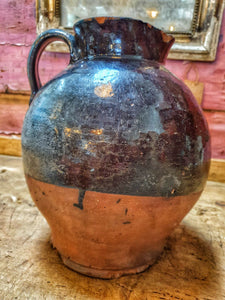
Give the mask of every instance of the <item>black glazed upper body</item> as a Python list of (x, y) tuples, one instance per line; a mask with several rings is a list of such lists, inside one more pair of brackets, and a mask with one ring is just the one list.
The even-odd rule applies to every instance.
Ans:
[(210, 151), (209, 136), (206, 123), (201, 111), (189, 90), (176, 78), (158, 63), (138, 58), (128, 57), (124, 58), (112, 57), (107, 58), (101, 56), (81, 60), (70, 66), (61, 74), (41, 88), (35, 97), (26, 115), (22, 136), (22, 144), (25, 173), (30, 176), (41, 181), (59, 185), (75, 187), (84, 190), (91, 190), (100, 192), (147, 196), (168, 196), (184, 195), (202, 190), (208, 174)]

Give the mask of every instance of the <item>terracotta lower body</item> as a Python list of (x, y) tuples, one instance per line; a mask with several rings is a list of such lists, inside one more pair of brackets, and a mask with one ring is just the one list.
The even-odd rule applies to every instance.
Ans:
[(131, 274), (141, 272), (153, 264), (162, 251), (167, 237), (180, 222), (193, 206), (200, 196), (201, 192), (183, 196), (177, 196), (168, 198), (164, 197), (129, 196), (130, 195), (107, 194), (90, 191), (86, 191), (83, 202), (83, 209), (77, 207), (79, 191), (78, 189), (59, 186), (42, 182), (26, 176), (27, 181), (33, 200), (48, 222), (51, 228), (52, 234), (52, 242), (60, 254), (64, 263), (69, 267), (74, 270), (87, 275), (102, 278), (116, 278), (126, 274)]

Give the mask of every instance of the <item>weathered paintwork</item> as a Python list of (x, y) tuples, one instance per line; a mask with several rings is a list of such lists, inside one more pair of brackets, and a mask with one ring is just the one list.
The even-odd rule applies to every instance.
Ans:
[[(76, 265), (80, 263), (85, 268), (92, 269), (85, 273), (95, 276), (105, 277), (105, 272), (96, 273), (95, 269), (115, 270), (106, 277), (116, 277), (124, 273), (137, 272), (150, 265), (161, 251), (165, 239), (195, 203), (203, 190), (208, 174), (210, 154), (210, 143), (207, 125), (202, 113), (193, 96), (183, 83), (166, 70), (160, 62), (164, 61), (173, 39), (150, 25), (131, 19), (107, 18), (97, 18), (79, 22), (74, 28), (76, 38), (59, 30), (46, 32), (35, 42), (31, 51), (28, 66), (28, 72), (32, 90), (31, 104), (25, 118), (22, 135), (22, 142), (24, 169), (32, 196), (37, 205), (48, 220), (53, 233), (53, 242), (69, 266), (81, 271)], [(152, 227), (146, 228), (146, 220), (140, 214), (147, 206), (149, 211), (148, 217), (157, 229), (153, 241), (148, 241), (135, 231), (134, 237), (137, 248), (133, 259), (129, 258), (129, 251), (124, 252), (128, 256), (121, 268), (127, 271), (119, 271), (118, 267), (123, 259), (118, 255), (118, 264), (115, 264), (115, 258), (120, 246), (120, 238), (111, 241), (101, 220), (105, 214), (103, 202), (106, 201), (113, 220), (117, 222), (118, 216), (114, 208), (117, 202), (123, 198), (130, 199), (125, 211), (132, 211), (131, 221), (116, 224), (121, 227), (140, 222), (138, 228), (144, 230), (151, 236)], [(62, 39), (70, 45), (71, 63), (67, 69), (41, 88), (38, 74), (37, 63), (41, 52), (49, 41), (57, 38)], [(73, 212), (78, 215), (77, 234), (66, 241), (54, 224), (56, 209), (50, 209), (50, 197), (58, 208), (65, 223), (62, 231), (73, 227)], [(85, 243), (95, 227), (97, 236), (105, 235), (107, 242), (99, 245), (96, 238), (97, 249)], [(93, 249), (91, 256), (97, 265), (86, 262), (78, 256), (77, 243), (84, 248)], [(87, 228), (82, 235), (83, 243), (77, 235), (80, 227), (87, 223), (87, 213), (95, 216), (93, 229)], [(160, 227), (161, 219), (159, 211), (163, 201), (167, 201), (168, 214), (164, 226)], [(93, 201), (92, 206), (97, 207), (100, 201), (101, 210), (88, 211), (88, 201)], [(128, 239), (125, 248), (131, 249), (134, 242)], [(108, 266), (95, 258), (100, 254), (102, 261), (108, 261)], [(158, 207), (157, 214), (152, 205), (154, 201)], [(138, 251), (138, 241), (142, 250)], [(61, 197), (62, 193), (65, 198), (64, 203)], [(33, 192), (38, 189), (38, 196)], [(59, 187), (63, 190), (57, 193)], [(74, 199), (70, 200), (72, 192)], [(140, 259), (141, 255), (147, 259)], [(143, 252), (149, 253), (143, 256)]]

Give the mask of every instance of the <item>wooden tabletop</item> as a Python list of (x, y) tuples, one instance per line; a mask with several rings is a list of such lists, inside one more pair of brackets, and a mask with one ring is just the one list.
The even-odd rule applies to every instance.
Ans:
[(121, 277), (120, 279), (104, 280), (90, 278), (79, 274), (69, 269), (63, 265), (55, 249), (52, 249), (50, 242), (50, 231), (48, 225), (33, 203), (26, 186), (23, 174), (21, 158), (6, 156), (0, 156), (0, 280), (0, 300), (15, 299), (35, 299), (39, 300), (46, 299), (80, 299), (84, 300), (109, 299), (139, 300), (154, 299), (205, 299), (220, 300), (225, 299), (225, 183), (208, 182), (204, 192), (195, 206), (169, 238), (163, 253), (157, 262), (150, 268), (141, 274)]

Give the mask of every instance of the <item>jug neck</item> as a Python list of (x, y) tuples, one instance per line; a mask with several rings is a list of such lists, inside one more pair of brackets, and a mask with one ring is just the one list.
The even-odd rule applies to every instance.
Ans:
[(78, 51), (77, 55), (78, 59), (97, 56), (109, 56), (113, 57), (134, 56), (163, 63), (164, 62), (171, 47), (174, 41), (173, 37), (150, 25), (139, 20), (129, 18), (111, 17), (98, 17), (96, 18), (92, 18), (81, 20), (74, 25), (75, 37)]

